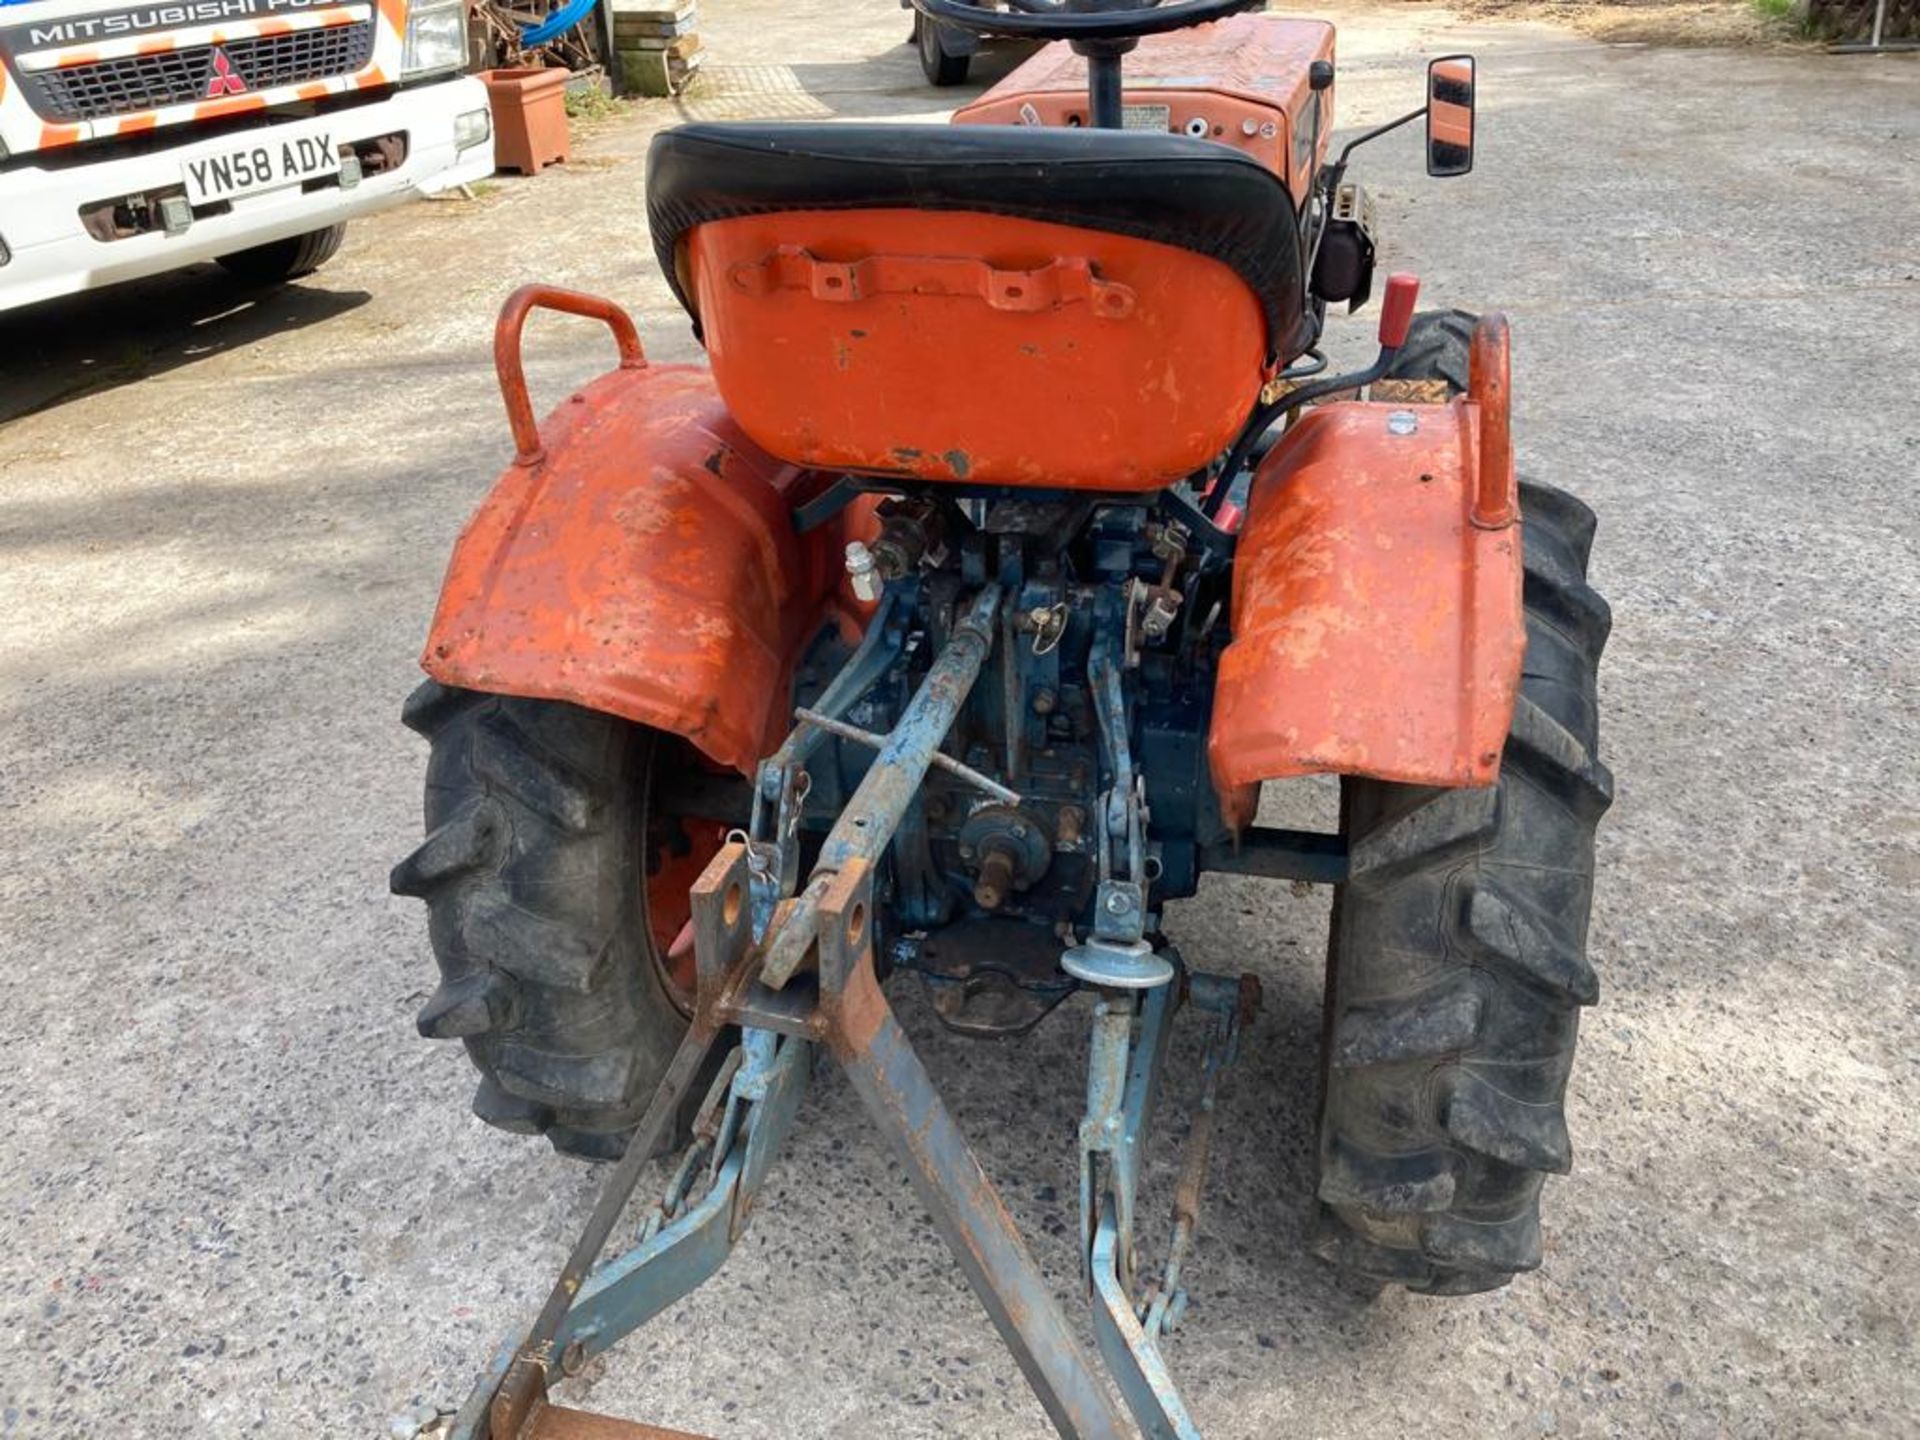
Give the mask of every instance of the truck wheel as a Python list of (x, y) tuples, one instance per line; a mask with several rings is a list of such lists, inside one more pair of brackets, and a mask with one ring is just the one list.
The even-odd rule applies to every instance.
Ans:
[(481, 1077), (472, 1108), (482, 1120), (515, 1133), (545, 1133), (557, 1151), (594, 1159), (617, 1158), (684, 1033), (692, 989), (692, 950), (682, 931), (689, 916), (686, 890), (723, 841), (724, 825), (654, 814), (654, 778), (690, 764), (682, 743), (624, 720), (559, 702), (504, 697), (455, 689), (428, 680), (407, 699), (402, 721), (431, 741), (425, 800), (426, 841), (391, 872), (392, 891), (425, 900), (441, 982), (416, 1018), (423, 1037), (462, 1040)]
[[(1580, 501), (1548, 486), (1521, 484), (1527, 645), (1520, 691), (1497, 785), (1486, 789), (1435, 789), (1363, 779), (1343, 781), (1341, 824), (1353, 857), (1350, 878), (1336, 890), (1327, 974), (1319, 1146), (1317, 1251), (1350, 1271), (1428, 1294), (1466, 1294), (1497, 1287), (1541, 1262), (1538, 1198), (1546, 1175), (1568, 1171), (1572, 1156), (1562, 1107), (1582, 1008), (1597, 1000), (1597, 978), (1585, 955), (1596, 824), (1612, 800), (1612, 777), (1597, 757), (1596, 672), (1610, 625), (1609, 607), (1585, 579), (1596, 518)], [(1409, 379), (1444, 378), (1463, 389), (1470, 315), (1419, 316), (1402, 359), (1419, 361)]]
[(254, 285), (272, 285), (301, 277), (315, 271), (339, 250), (346, 232), (345, 223), (338, 223), (322, 229), (253, 247), (219, 257), (218, 263), (243, 282)]
[(950, 53), (942, 43), (941, 26), (915, 11), (914, 35), (923, 74), (928, 82), (937, 87), (949, 87), (964, 83), (969, 75), (971, 55)]

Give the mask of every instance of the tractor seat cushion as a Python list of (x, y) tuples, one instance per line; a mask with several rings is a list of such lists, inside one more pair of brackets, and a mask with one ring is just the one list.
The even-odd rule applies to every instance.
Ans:
[(1223, 263), (1244, 279), (1265, 311), (1272, 358), (1289, 361), (1308, 343), (1302, 263), (1291, 195), (1279, 178), (1250, 157), (1217, 143), (1163, 133), (1021, 126), (805, 123), (708, 123), (682, 126), (655, 136), (648, 161), (648, 214), (656, 253), (675, 293), (700, 325), (679, 255), (689, 231), (705, 223), (785, 211), (892, 209), (976, 212), (1102, 231), (1190, 250)]

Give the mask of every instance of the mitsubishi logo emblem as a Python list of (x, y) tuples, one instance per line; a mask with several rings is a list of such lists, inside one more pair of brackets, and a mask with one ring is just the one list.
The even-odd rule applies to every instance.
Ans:
[(248, 88), (246, 82), (234, 69), (225, 50), (215, 45), (211, 50), (213, 72), (209, 79), (206, 96), (209, 100), (227, 95), (244, 93)]

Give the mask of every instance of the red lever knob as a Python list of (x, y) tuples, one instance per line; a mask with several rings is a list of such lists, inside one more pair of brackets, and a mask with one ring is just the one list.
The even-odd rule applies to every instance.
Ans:
[(1380, 344), (1385, 348), (1397, 349), (1405, 343), (1413, 316), (1419, 288), (1418, 276), (1405, 272), (1395, 272), (1387, 278), (1378, 331)]

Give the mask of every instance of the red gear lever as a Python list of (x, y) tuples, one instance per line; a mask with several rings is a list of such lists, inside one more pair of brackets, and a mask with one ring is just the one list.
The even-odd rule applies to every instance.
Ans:
[(1408, 334), (1418, 295), (1419, 281), (1417, 276), (1406, 272), (1395, 272), (1388, 277), (1378, 328), (1379, 343), (1385, 348), (1397, 350), (1404, 344)]

